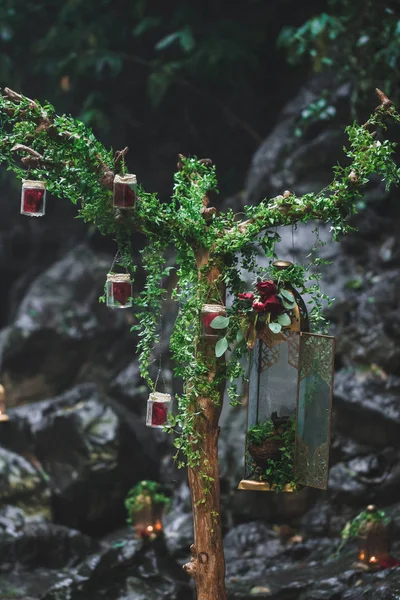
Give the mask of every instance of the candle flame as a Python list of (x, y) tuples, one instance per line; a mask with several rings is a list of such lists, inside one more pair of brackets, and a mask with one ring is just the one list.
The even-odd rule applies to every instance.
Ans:
[(369, 560), (370, 563), (374, 563), (377, 562), (377, 558), (375, 556), (371, 556)]
[(147, 529), (148, 532), (153, 532), (154, 529), (153, 526), (148, 526)]
[(364, 560), (365, 558), (365, 554), (364, 552), (360, 552), (359, 556), (360, 560)]

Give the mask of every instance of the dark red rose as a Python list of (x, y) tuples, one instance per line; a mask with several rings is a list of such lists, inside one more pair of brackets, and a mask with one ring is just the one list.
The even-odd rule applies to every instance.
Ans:
[(127, 282), (113, 282), (113, 295), (114, 301), (118, 302), (122, 305), (126, 304), (128, 300), (131, 295), (131, 283)]
[(246, 293), (242, 293), (238, 294), (238, 298), (241, 300), (246, 300), (253, 301), (254, 299), (254, 294), (251, 292), (244, 292)]
[(281, 314), (284, 310), (284, 308), (279, 298), (275, 295), (271, 295), (265, 300), (264, 301), (265, 311), (270, 313), (274, 316)]
[(255, 301), (252, 306), (253, 310), (260, 313), (266, 312), (270, 312), (274, 316), (281, 314), (284, 310), (284, 308), (278, 297), (276, 295), (272, 295), (265, 299), (263, 298), (259, 301)]
[(152, 422), (151, 420), (152, 425), (162, 425), (166, 424), (167, 420), (168, 413), (168, 409), (166, 404), (161, 402), (154, 402), (152, 408)]
[(269, 280), (265, 281), (261, 281), (256, 284), (256, 289), (260, 292), (261, 296), (265, 297), (269, 297), (271, 295), (276, 295), (277, 293), (277, 288), (274, 282)]
[(260, 313), (265, 312), (265, 307), (264, 302), (259, 301), (255, 301), (254, 303), (253, 301), (252, 307), (255, 312), (259, 312)]

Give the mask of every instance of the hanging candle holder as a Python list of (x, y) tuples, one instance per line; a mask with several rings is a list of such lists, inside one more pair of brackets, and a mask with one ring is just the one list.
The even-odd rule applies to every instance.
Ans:
[(35, 217), (39, 217), (45, 215), (46, 193), (46, 182), (29, 180), (23, 180), (21, 195), (21, 206), (20, 213), (24, 215)]
[(226, 317), (226, 309), (223, 305), (215, 304), (204, 304), (201, 309), (201, 333), (203, 338), (210, 341), (214, 340), (216, 341), (225, 335), (226, 332), (225, 329), (216, 329), (211, 326), (212, 321), (217, 317), (221, 316), (222, 317)]
[(147, 402), (147, 410), (146, 425), (155, 428), (162, 428), (168, 423), (168, 416), (172, 406), (172, 398), (170, 394), (155, 392), (151, 392)]
[(364, 513), (366, 517), (361, 523), (358, 530), (358, 565), (365, 570), (372, 571), (379, 569), (388, 562), (390, 554), (390, 540), (389, 529), (390, 523), (389, 519), (385, 517), (383, 511), (378, 511), (375, 505), (369, 505)]
[(113, 308), (128, 308), (132, 306), (132, 282), (129, 274), (112, 273), (108, 273), (106, 285), (106, 306)]
[[(257, 283), (257, 290), (261, 292), (264, 304), (278, 309), (282, 295), (290, 310), (285, 318), (280, 319), (280, 326), (272, 328), (269, 319), (258, 319), (250, 361), (249, 391), (245, 456), (245, 475), (238, 487), (247, 490), (292, 492), (304, 485), (321, 489), (327, 489), (332, 404), (334, 337), (308, 333), (308, 320), (306, 306), (297, 291), (287, 283), (279, 286), (278, 282), (266, 281)], [(279, 270), (289, 268), (291, 263), (278, 260), (273, 266)], [(240, 295), (245, 302), (254, 302), (252, 292)], [(253, 303), (258, 310), (261, 301)], [(286, 305), (282, 304), (280, 315)]]
[(6, 413), (5, 391), (4, 387), (0, 383), (0, 422), (5, 422), (9, 420), (9, 419)]
[(124, 175), (115, 175), (113, 185), (113, 207), (121, 209), (132, 209), (135, 207), (137, 192), (137, 180), (135, 174), (128, 174)]
[(163, 531), (163, 525), (162, 520), (164, 508), (170, 504), (170, 500), (163, 492), (161, 485), (154, 481), (144, 480), (136, 485), (130, 490), (124, 504), (128, 513), (128, 521), (133, 525), (135, 532), (135, 537), (139, 539), (154, 541)]

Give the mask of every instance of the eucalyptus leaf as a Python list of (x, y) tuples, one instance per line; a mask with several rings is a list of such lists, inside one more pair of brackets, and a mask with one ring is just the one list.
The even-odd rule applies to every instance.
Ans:
[(236, 342), (241, 342), (244, 338), (244, 337), (243, 333), (241, 329), (239, 329), (236, 336)]
[(228, 341), (226, 337), (222, 337), (216, 344), (215, 349), (215, 354), (217, 358), (221, 357), (226, 351), (228, 348)]
[(224, 329), (228, 326), (229, 322), (229, 317), (225, 317), (220, 315), (216, 317), (211, 321), (210, 326), (214, 329)]
[(284, 313), (280, 315), (279, 314), (277, 321), (278, 319), (278, 323), (283, 326), (287, 326), (291, 324), (291, 320), (289, 316), (285, 313)]
[(279, 291), (279, 294), (284, 298), (290, 302), (293, 302), (293, 298), (294, 298), (293, 294), (287, 290), (283, 288), (282, 287)]
[(282, 302), (285, 308), (287, 309), (291, 309), (295, 308), (296, 304), (296, 302), (294, 301), (290, 302), (285, 299), (283, 299)]
[(270, 322), (272, 323), (269, 323), (269, 327), (272, 332), (276, 334), (280, 332), (282, 328), (282, 326), (278, 323), (274, 322)]

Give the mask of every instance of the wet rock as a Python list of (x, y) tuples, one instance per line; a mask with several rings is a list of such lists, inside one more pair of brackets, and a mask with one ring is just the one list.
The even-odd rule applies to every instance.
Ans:
[(19, 455), (0, 447), (0, 502), (3, 504), (12, 504), (14, 507), (19, 508), (31, 515), (50, 516), (49, 489), (46, 482), (40, 474), (26, 459)]
[(111, 600), (140, 600), (144, 599), (157, 600), (191, 600), (192, 596), (187, 577), (183, 571), (171, 558), (166, 549), (162, 539), (149, 545), (132, 540), (126, 539), (111, 548), (105, 548), (101, 554), (91, 557), (77, 569), (72, 576), (56, 584), (40, 600), (95, 600), (101, 596), (107, 597)]
[(380, 448), (387, 446), (397, 447), (400, 433), (400, 406), (398, 400), (400, 389), (400, 377), (392, 376), (382, 379), (378, 378), (371, 372), (354, 368), (343, 369), (335, 374), (335, 396), (334, 403), (336, 411), (335, 426), (342, 432), (362, 444), (367, 444)]
[(0, 360), (3, 382), (6, 388), (8, 406), (13, 406), (30, 401), (41, 400), (69, 388), (76, 382), (92, 380), (107, 381), (129, 362), (133, 338), (129, 334), (130, 314), (125, 311), (112, 311), (97, 301), (103, 291), (104, 283), (110, 260), (96, 254), (85, 245), (79, 245), (46, 270), (26, 289), (14, 321), (1, 335)]
[(47, 522), (25, 522), (17, 532), (0, 533), (0, 560), (1, 570), (10, 571), (17, 566), (30, 569), (37, 567), (55, 569), (74, 563), (80, 560), (86, 555), (95, 550), (98, 544), (89, 537), (75, 530)]
[[(124, 499), (130, 486), (142, 479), (157, 479), (160, 448), (154, 440), (153, 432), (145, 426), (143, 420), (130, 415), (135, 427), (129, 427), (119, 419), (114, 409), (108, 405), (108, 398), (100, 393), (96, 385), (87, 383), (78, 386), (59, 396), (30, 405), (11, 409), (7, 435), (0, 432), (0, 441), (14, 450), (29, 457), (30, 463), (16, 455), (5, 452), (5, 456), (12, 456), (16, 465), (22, 465), (28, 472), (22, 483), (26, 487), (31, 479), (38, 487), (44, 479), (51, 488), (53, 516), (58, 523), (98, 535), (125, 521)], [(26, 492), (30, 504), (33, 491), (30, 487)], [(141, 435), (135, 435), (135, 428)]]
[(320, 97), (323, 89), (330, 89), (330, 103), (336, 107), (337, 116), (343, 115), (343, 108), (346, 112), (349, 89), (347, 85), (334, 89), (330, 80), (324, 76), (312, 78), (300, 91), (295, 98), (286, 105), (276, 126), (259, 148), (254, 155), (248, 172), (246, 184), (246, 203), (256, 204), (264, 197), (268, 197), (294, 189), (299, 194), (322, 189), (331, 178), (331, 165), (335, 164), (341, 153), (344, 138), (333, 121), (322, 127), (318, 125), (300, 140), (294, 133), (302, 110)]

